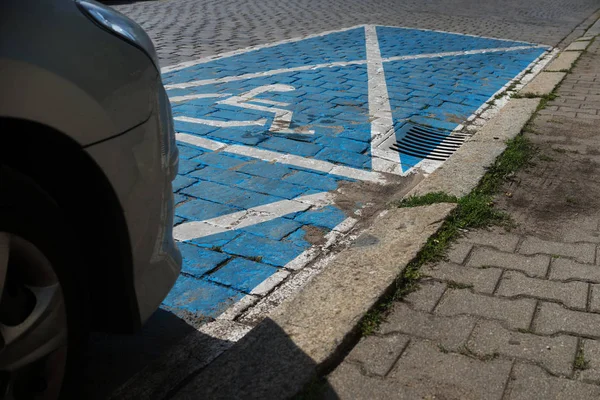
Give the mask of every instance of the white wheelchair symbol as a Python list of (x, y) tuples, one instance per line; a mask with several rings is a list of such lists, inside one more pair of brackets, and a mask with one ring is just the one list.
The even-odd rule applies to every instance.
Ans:
[[(223, 100), (217, 101), (216, 104), (221, 104), (248, 109), (267, 112), (275, 114), (269, 132), (284, 134), (314, 134), (314, 130), (310, 130), (305, 127), (290, 128), (293, 112), (282, 107), (287, 107), (290, 103), (279, 102), (265, 99), (255, 98), (255, 96), (268, 92), (289, 92), (295, 90), (293, 86), (281, 84), (275, 84), (261, 86), (236, 96), (225, 94), (212, 93), (172, 97), (170, 100), (174, 103), (193, 99), (232, 96)], [(268, 119), (262, 118), (256, 120), (238, 121), (224, 121), (186, 117), (181, 116), (174, 119), (188, 122), (197, 123), (220, 127), (263, 126), (267, 124)]]

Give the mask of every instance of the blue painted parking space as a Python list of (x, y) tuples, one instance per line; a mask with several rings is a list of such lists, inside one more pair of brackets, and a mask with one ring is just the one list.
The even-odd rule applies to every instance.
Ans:
[[(548, 50), (544, 47), (526, 43), (414, 29), (362, 26), (346, 30), (244, 51), (190, 65), (164, 73), (163, 78), (172, 104), (181, 158), (179, 175), (174, 183), (176, 206), (175, 236), (180, 243), (184, 258), (183, 274), (162, 306), (196, 324), (215, 318), (245, 296), (264, 297), (264, 282), (271, 280), (273, 286), (299, 269), (297, 259), (311, 249), (315, 249), (358, 216), (354, 212), (363, 205), (339, 208), (331, 194), (341, 186), (363, 181), (383, 183), (386, 173), (403, 175), (418, 169), (433, 151), (479, 108)], [(433, 129), (435, 134), (413, 144), (409, 125)], [(391, 140), (403, 144), (395, 151), (380, 147)]]

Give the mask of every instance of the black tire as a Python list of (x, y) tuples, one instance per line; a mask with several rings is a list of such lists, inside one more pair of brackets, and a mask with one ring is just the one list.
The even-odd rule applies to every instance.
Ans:
[(69, 229), (65, 214), (47, 193), (27, 177), (7, 167), (0, 166), (0, 232), (6, 232), (20, 237), (31, 243), (49, 260), (61, 286), (66, 310), (68, 343), (66, 366), (59, 398), (71, 399), (80, 398), (83, 366), (83, 357), (89, 332), (88, 316), (86, 312), (88, 303), (86, 287), (85, 265), (81, 265), (83, 259), (79, 253), (77, 232)]

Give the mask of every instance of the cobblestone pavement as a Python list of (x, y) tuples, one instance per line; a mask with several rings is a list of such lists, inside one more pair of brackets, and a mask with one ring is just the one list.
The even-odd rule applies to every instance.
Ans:
[(373, 399), (377, 398), (514, 399), (600, 399), (600, 260), (598, 253), (600, 238), (600, 180), (598, 176), (600, 141), (597, 135), (600, 105), (600, 43), (595, 41), (560, 86), (557, 98), (538, 114), (532, 127), (526, 133), (540, 149), (534, 165), (521, 173), (506, 188), (507, 194), (498, 198), (498, 205), (509, 212), (519, 225), (517, 229), (507, 233), (504, 229), (481, 230), (468, 233), (453, 246), (446, 261), (424, 267), (423, 272), (430, 277), (422, 281), (421, 289), (395, 305), (392, 313), (376, 335), (363, 338), (328, 379), (333, 389), (328, 393), (331, 398)]
[(531, 1), (513, 0), (498, 2), (475, 2), (471, 0), (436, 0), (424, 2), (419, 0), (326, 0), (322, 1), (308, 0), (283, 1), (279, 0), (167, 0), (163, 1), (117, 2), (113, 6), (138, 22), (148, 31), (154, 41), (163, 66), (246, 47), (362, 24), (392, 25), (489, 36), (515, 40), (522, 40), (554, 46), (584, 19), (598, 8), (597, 0), (545, 0)]

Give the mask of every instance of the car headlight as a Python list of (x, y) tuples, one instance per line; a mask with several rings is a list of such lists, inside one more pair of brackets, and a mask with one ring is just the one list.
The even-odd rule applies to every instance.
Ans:
[(76, 0), (76, 3), (82, 12), (103, 28), (111, 33), (116, 35), (142, 50), (152, 61), (158, 70), (160, 70), (159, 63), (152, 41), (144, 30), (135, 22), (129, 18), (115, 10), (109, 7), (92, 0)]

